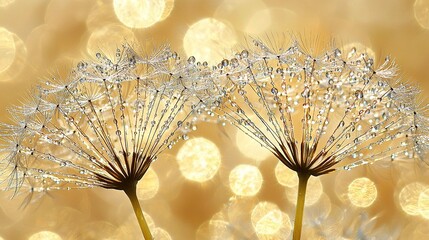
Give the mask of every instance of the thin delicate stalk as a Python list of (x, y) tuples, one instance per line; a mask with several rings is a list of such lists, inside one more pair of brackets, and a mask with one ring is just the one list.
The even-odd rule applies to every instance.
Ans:
[(298, 173), (299, 182), (296, 209), (295, 219), (294, 223), (293, 240), (300, 240), (301, 238), (302, 223), (304, 212), (305, 198), (307, 185), (310, 175), (305, 173)]
[(132, 183), (128, 188), (124, 189), (124, 191), (128, 197), (133, 207), (135, 214), (140, 226), (143, 235), (145, 240), (153, 240), (152, 234), (151, 234), (143, 213), (136, 194), (136, 183)]

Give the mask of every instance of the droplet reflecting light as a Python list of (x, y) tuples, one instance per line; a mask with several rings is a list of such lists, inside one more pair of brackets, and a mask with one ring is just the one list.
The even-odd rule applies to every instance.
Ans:
[(364, 207), (362, 208), (369, 207), (376, 200), (377, 196), (377, 189), (374, 183), (374, 182), (367, 178), (363, 177), (362, 178), (358, 178), (354, 180), (349, 184), (348, 188), (348, 192), (347, 194), (351, 203), (356, 206), (359, 207)]
[(420, 193), (418, 201), (418, 206), (420, 213), (424, 218), (429, 219), (429, 188), (427, 188), (427, 189)]
[(119, 20), (126, 26), (132, 28), (146, 28), (160, 21), (163, 15), (166, 4), (164, 0), (147, 0), (143, 1), (137, 0), (114, 0), (113, 5), (115, 13)]
[(262, 185), (263, 180), (262, 175), (257, 167), (249, 165), (242, 164), (237, 166), (230, 172), (229, 177), (229, 183), (230, 187), (234, 194), (241, 196), (253, 196), (257, 194), (260, 190)]
[(268, 202), (261, 202), (256, 205), (251, 214), (251, 218), (252, 224), (257, 234), (267, 235), (271, 235), (275, 234), (279, 231), (283, 224), (283, 218), (282, 213), (278, 207), (278, 206), (272, 203)]
[(205, 138), (195, 138), (187, 141), (184, 144), (180, 149), (177, 155), (177, 159), (181, 173), (187, 179), (198, 182), (204, 182), (209, 180), (213, 178), (217, 172), (220, 166), (221, 160), (221, 156), (218, 147), (214, 143), (209, 140)]
[(195, 56), (197, 60), (206, 61), (212, 64), (217, 64), (229, 53), (231, 49), (237, 42), (235, 31), (230, 27), (224, 23), (214, 18), (205, 18), (191, 25), (185, 34), (183, 41), (183, 45), (186, 53), (189, 56)]

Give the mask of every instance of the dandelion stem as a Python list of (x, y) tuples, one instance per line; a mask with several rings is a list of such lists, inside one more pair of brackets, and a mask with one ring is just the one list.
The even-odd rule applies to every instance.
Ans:
[(299, 240), (301, 237), (302, 223), (304, 212), (305, 199), (307, 184), (308, 180), (310, 176), (308, 173), (298, 173), (299, 182), (298, 191), (295, 219), (294, 223), (293, 240)]
[(151, 234), (143, 213), (136, 194), (136, 186), (137, 182), (130, 184), (129, 185), (124, 191), (130, 200), (131, 203), (138, 221), (143, 235), (145, 240), (153, 240), (153, 238)]

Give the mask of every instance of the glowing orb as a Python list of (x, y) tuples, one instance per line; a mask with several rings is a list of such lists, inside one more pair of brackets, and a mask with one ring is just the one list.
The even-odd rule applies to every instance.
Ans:
[(0, 72), (2, 72), (10, 67), (14, 61), (15, 57), (16, 50), (15, 49), (15, 42), (12, 33), (5, 29), (0, 27)]
[(159, 240), (170, 240), (172, 239), (170, 235), (167, 231), (163, 229), (158, 227), (159, 228), (156, 228), (153, 234), (153, 238)]
[(276, 166), (275, 169), (275, 175), (277, 179), (278, 182), (282, 185), (290, 188), (295, 187), (297, 186), (298, 182), (298, 178), (296, 172), (292, 171), (281, 162), (279, 161)]
[(234, 238), (233, 232), (230, 223), (224, 220), (213, 219), (209, 221), (204, 223), (198, 228), (196, 236), (196, 240), (233, 240)]
[(237, 42), (235, 31), (224, 23), (213, 18), (205, 18), (191, 25), (185, 34), (183, 41), (185, 51), (188, 56), (194, 56), (197, 60), (209, 62), (211, 64), (216, 64), (218, 63), (227, 56), (231, 49)]
[(207, 139), (203, 138), (194, 138), (186, 141), (177, 154), (177, 159), (181, 173), (186, 179), (198, 182), (204, 182), (209, 180), (213, 178), (217, 172), (220, 166), (221, 160), (221, 156), (218, 147), (214, 143)]
[(29, 240), (62, 240), (62, 238), (57, 234), (53, 232), (49, 231), (41, 231), (39, 232), (34, 234), (29, 237)]
[(429, 188), (427, 188), (427, 189), (420, 193), (418, 201), (418, 206), (421, 216), (422, 216), (427, 219), (429, 219)]
[(348, 189), (348, 194), (347, 192), (348, 197), (352, 204), (358, 207), (364, 207), (362, 208), (369, 207), (376, 200), (377, 196), (377, 189), (374, 183), (374, 182), (367, 178), (363, 177), (362, 178), (358, 178), (354, 180), (349, 184)]
[(429, 0), (416, 0), (414, 3), (414, 15), (417, 22), (421, 27), (425, 29), (429, 29)]
[(110, 25), (106, 25), (93, 31), (89, 37), (87, 43), (87, 52), (92, 56), (96, 56), (96, 53), (100, 52), (107, 53), (114, 51), (115, 47), (120, 48), (120, 44), (124, 42), (135, 42), (135, 36), (133, 32), (129, 29), (121, 25), (117, 24), (112, 24)]
[(240, 152), (247, 157), (254, 160), (259, 161), (265, 160), (267, 158), (272, 155), (267, 149), (261, 146), (258, 142), (254, 140), (243, 132), (239, 130), (238, 129), (235, 136), (236, 144)]
[(165, 7), (162, 15), (160, 19), (160, 21), (165, 20), (171, 13), (174, 7), (174, 0), (165, 0)]
[(428, 187), (423, 184), (418, 182), (414, 182), (409, 184), (402, 188), (399, 194), (399, 203), (403, 211), (408, 214), (411, 215), (415, 216), (420, 214), (420, 210), (418, 204), (419, 198), (421, 193), (425, 191)]
[(114, 11), (118, 19), (126, 26), (132, 28), (146, 28), (160, 21), (164, 13), (165, 6), (166, 4), (164, 0), (147, 0), (143, 1), (139, 0), (114, 0), (113, 3)]
[(283, 215), (278, 206), (272, 203), (268, 202), (261, 202), (256, 205), (251, 214), (251, 221), (256, 233), (266, 235), (271, 235), (275, 234), (279, 231), (283, 224)]
[(0, 7), (5, 7), (10, 4), (14, 2), (16, 0), (0, 0)]
[(151, 168), (149, 168), (141, 180), (141, 181), (138, 182), (137, 187), (137, 195), (140, 200), (145, 200), (153, 198), (155, 196), (159, 189), (159, 180), (158, 176), (155, 171)]
[(242, 164), (237, 166), (230, 172), (229, 177), (229, 183), (230, 187), (234, 194), (241, 196), (253, 196), (257, 194), (261, 189), (263, 180), (262, 175), (257, 167), (249, 165)]
[[(306, 192), (305, 203), (306, 206), (310, 206), (314, 204), (319, 201), (320, 198), (323, 193), (323, 186), (319, 178), (317, 177), (310, 177), (307, 184), (307, 188)], [(296, 182), (295, 186), (290, 189), (286, 191), (286, 194), (287, 198), (291, 203), (296, 204), (298, 189), (298, 177), (296, 177)]]

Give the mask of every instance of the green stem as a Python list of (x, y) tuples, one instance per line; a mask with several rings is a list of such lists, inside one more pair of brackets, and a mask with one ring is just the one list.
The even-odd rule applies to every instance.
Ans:
[(145, 219), (138, 199), (136, 193), (136, 184), (138, 183), (133, 183), (126, 189), (124, 189), (124, 191), (128, 197), (133, 207), (136, 216), (138, 221), (143, 235), (145, 240), (153, 240), (153, 238), (150, 232), (150, 230)]
[(294, 223), (293, 240), (300, 240), (301, 238), (302, 223), (304, 212), (305, 199), (307, 184), (308, 180), (310, 176), (309, 174), (302, 173), (298, 173), (299, 182), (296, 209), (295, 219)]

